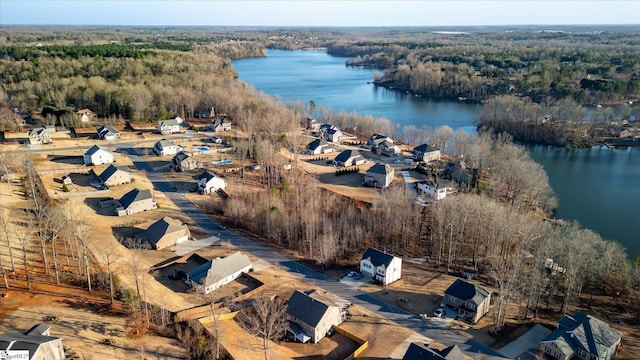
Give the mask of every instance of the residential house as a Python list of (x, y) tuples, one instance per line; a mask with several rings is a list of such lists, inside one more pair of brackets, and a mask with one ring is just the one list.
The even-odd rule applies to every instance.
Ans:
[(190, 271), (187, 275), (186, 283), (193, 287), (202, 286), (205, 294), (207, 294), (225, 285), (251, 270), (252, 264), (248, 257), (240, 252), (236, 252), (226, 257), (218, 257)]
[(400, 147), (396, 145), (391, 141), (386, 140), (379, 145), (377, 149), (377, 152), (382, 155), (387, 156), (393, 156), (398, 155), (402, 152), (401, 151)]
[(216, 114), (214, 107), (208, 107), (210, 108), (199, 109), (194, 112), (194, 117), (197, 118), (214, 118)]
[(435, 147), (431, 145), (426, 144), (422, 144), (412, 149), (412, 154), (413, 158), (417, 161), (428, 163), (434, 161), (440, 160), (441, 154), (440, 150)]
[(368, 186), (379, 188), (386, 188), (390, 185), (394, 178), (394, 169), (390, 165), (381, 163), (377, 163), (367, 170), (365, 174), (364, 184)]
[(50, 360), (61, 360), (66, 358), (62, 342), (62, 338), (50, 335), (50, 327), (44, 324), (39, 324), (24, 332), (16, 331), (12, 331), (0, 334), (0, 359), (12, 359), (39, 360), (43, 359)]
[(374, 133), (368, 140), (368, 144), (371, 148), (372, 151), (377, 151), (381, 144), (387, 141), (393, 143), (393, 139), (385, 135)]
[(222, 118), (213, 120), (211, 124), (211, 128), (214, 132), (227, 131), (231, 131), (232, 127), (232, 122), (225, 117)]
[(179, 133), (181, 130), (181, 122), (180, 122), (176, 119), (171, 119), (167, 120), (162, 120), (158, 121), (157, 128), (158, 132), (162, 134), (170, 134)]
[(304, 152), (308, 155), (315, 155), (324, 154), (328, 153), (333, 152), (333, 148), (331, 147), (325, 139), (315, 139), (308, 144), (306, 148), (306, 152)]
[(417, 185), (418, 190), (426, 194), (430, 197), (435, 200), (441, 200), (454, 191), (454, 183), (448, 179), (439, 179), (435, 180), (430, 179), (418, 182)]
[(327, 131), (333, 129), (338, 129), (337, 127), (331, 124), (325, 123), (324, 123), (319, 126), (318, 130), (320, 134), (320, 135), (325, 136)]
[(93, 120), (94, 119), (96, 114), (92, 111), (88, 109), (81, 109), (76, 112), (79, 118), (82, 123), (86, 123)]
[(128, 172), (117, 167), (113, 165), (109, 165), (97, 178), (98, 182), (102, 185), (108, 187), (120, 185), (130, 183), (133, 179), (132, 175)]
[(562, 360), (578, 359), (601, 360), (610, 360), (614, 357), (621, 343), (622, 334), (603, 321), (578, 310), (573, 316), (567, 315), (560, 319), (558, 323), (557, 329), (545, 337), (540, 344), (540, 351), (552, 358)]
[(340, 142), (343, 136), (343, 135), (342, 131), (334, 127), (334, 128), (327, 130), (325, 134), (325, 139), (326, 137), (327, 141), (335, 143)]
[(98, 138), (102, 140), (110, 140), (108, 141), (114, 140), (121, 137), (120, 131), (111, 126), (107, 125), (103, 125), (96, 128), (97, 132)]
[(472, 358), (464, 354), (457, 345), (446, 346), (434, 341), (428, 344), (420, 343), (411, 343), (401, 360), (471, 360)]
[(153, 151), (159, 156), (174, 155), (183, 150), (181, 147), (166, 139), (162, 139), (154, 144)]
[(307, 130), (314, 131), (319, 131), (321, 124), (320, 122), (312, 118), (308, 117), (306, 119), (305, 117), (306, 128)]
[(464, 161), (460, 161), (458, 162), (451, 162), (447, 163), (446, 167), (443, 173), (443, 175), (449, 178), (460, 185), (464, 185), (470, 187), (476, 187), (478, 180), (478, 169), (472, 169), (467, 167)]
[(187, 225), (182, 223), (181, 221), (170, 217), (165, 217), (153, 223), (143, 232), (137, 235), (136, 237), (140, 242), (142, 244), (147, 244), (153, 249), (158, 250), (174, 246), (190, 239), (190, 231)]
[(331, 331), (333, 326), (339, 325), (342, 321), (342, 315), (339, 307), (326, 299), (324, 299), (313, 290), (305, 292), (297, 290), (291, 296), (287, 303), (287, 318), (290, 322), (290, 326), (287, 330), (288, 334), (293, 336), (296, 340), (305, 343), (310, 340), (313, 343), (317, 343)]
[(630, 138), (634, 137), (634, 132), (629, 128), (626, 128), (622, 129), (619, 135), (620, 138)]
[(344, 167), (359, 165), (364, 164), (366, 160), (362, 156), (357, 150), (344, 150), (334, 158), (333, 162), (333, 166)]
[(174, 156), (171, 161), (171, 166), (177, 171), (187, 171), (202, 168), (202, 163), (190, 156), (184, 152), (180, 152)]
[(157, 207), (150, 190), (142, 190), (135, 188), (122, 196), (117, 202), (115, 211), (118, 216), (123, 216), (149, 210), (156, 209)]
[(208, 171), (204, 171), (201, 175), (198, 176), (198, 189), (199, 193), (203, 193), (206, 194), (216, 192), (227, 187), (227, 183), (225, 179), (212, 173)]
[(29, 131), (28, 135), (29, 143), (32, 144), (45, 144), (52, 143), (51, 133), (46, 129), (41, 127), (39, 128), (35, 128)]
[(110, 151), (102, 147), (96, 146), (98, 145), (93, 145), (83, 156), (85, 166), (86, 165), (94, 165), (109, 164), (114, 162), (114, 154)]
[(360, 262), (360, 272), (370, 275), (375, 282), (380, 282), (384, 285), (392, 283), (401, 278), (402, 264), (402, 259), (380, 250), (373, 248), (368, 248), (363, 255)]
[(482, 287), (460, 279), (457, 279), (454, 283), (447, 288), (444, 293), (444, 305), (457, 311), (459, 317), (469, 320), (475, 323), (490, 310), (491, 292)]

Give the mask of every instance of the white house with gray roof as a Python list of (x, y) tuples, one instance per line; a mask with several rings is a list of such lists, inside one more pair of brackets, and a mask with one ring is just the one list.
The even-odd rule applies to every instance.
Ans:
[(174, 155), (183, 150), (181, 147), (166, 139), (162, 139), (154, 144), (153, 151), (159, 156)]
[(117, 202), (115, 211), (117, 216), (123, 216), (149, 210), (156, 209), (157, 207), (150, 190), (142, 190), (135, 188), (122, 196)]
[(50, 360), (61, 360), (66, 358), (62, 342), (62, 338), (50, 335), (50, 327), (44, 324), (39, 324), (24, 332), (16, 331), (12, 331), (0, 334), (0, 359), (12, 359), (39, 360), (43, 359)]
[(112, 152), (102, 147), (96, 146), (98, 145), (94, 145), (83, 155), (84, 165), (94, 165), (109, 164), (114, 162), (114, 156)]
[(592, 316), (578, 310), (573, 316), (565, 315), (558, 323), (557, 329), (544, 338), (540, 344), (540, 350), (547, 356), (555, 359), (564, 360), (576, 359), (603, 360), (610, 360), (614, 357), (621, 343), (622, 334), (606, 323)]
[(334, 304), (327, 299), (324, 299), (313, 290), (305, 292), (296, 290), (289, 299), (287, 303), (287, 318), (290, 323), (287, 332), (294, 337), (297, 341), (305, 343), (309, 341), (316, 343), (326, 336), (333, 326), (338, 325), (342, 322), (342, 316), (340, 307)]
[(51, 134), (47, 129), (41, 127), (39, 128), (35, 128), (29, 131), (28, 135), (29, 143), (32, 144), (43, 144), (52, 143), (52, 139)]
[(440, 178), (435, 181), (431, 179), (424, 180), (417, 183), (418, 190), (426, 194), (433, 199), (437, 201), (446, 198), (447, 195), (453, 192), (455, 188), (454, 183), (450, 180)]
[(333, 162), (333, 166), (341, 167), (345, 167), (359, 165), (364, 164), (366, 160), (361, 155), (358, 150), (344, 150), (334, 158)]
[(212, 173), (208, 171), (204, 171), (201, 175), (198, 176), (198, 192), (202, 194), (214, 193), (227, 187), (227, 183), (225, 179)]
[(454, 283), (447, 288), (444, 293), (444, 302), (445, 306), (458, 311), (458, 316), (469, 320), (475, 323), (489, 311), (491, 295), (492, 292), (482, 287), (460, 279), (457, 279)]
[(440, 159), (441, 153), (439, 149), (434, 146), (427, 144), (422, 144), (417, 146), (412, 150), (412, 154), (413, 158), (417, 161), (428, 163), (432, 161), (436, 161)]
[(308, 144), (306, 148), (305, 154), (310, 155), (316, 155), (329, 153), (333, 152), (333, 148), (328, 144), (327, 140), (323, 139), (315, 139)]
[(162, 134), (168, 134), (179, 133), (181, 130), (181, 125), (184, 121), (179, 117), (177, 117), (172, 119), (166, 120), (162, 120), (158, 121), (157, 128), (158, 132)]
[(193, 287), (202, 286), (205, 294), (207, 294), (225, 285), (241, 276), (242, 274), (250, 271), (252, 264), (248, 257), (240, 252), (235, 253), (225, 257), (218, 257), (206, 263), (187, 273), (186, 283)]
[(402, 264), (402, 259), (400, 258), (385, 252), (374, 248), (368, 248), (363, 255), (360, 262), (360, 271), (364, 274), (369, 275), (372, 279), (385, 285), (395, 282), (401, 278)]
[(394, 178), (395, 171), (390, 165), (381, 163), (377, 163), (366, 171), (364, 180), (364, 184), (368, 186), (372, 186), (378, 188), (387, 188), (392, 182)]
[(99, 126), (96, 128), (97, 134), (99, 139), (104, 140), (114, 140), (121, 137), (120, 131), (111, 126), (107, 125), (101, 125), (103, 126)]

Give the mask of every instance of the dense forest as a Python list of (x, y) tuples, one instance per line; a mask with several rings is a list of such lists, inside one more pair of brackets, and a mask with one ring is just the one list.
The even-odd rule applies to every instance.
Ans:
[[(550, 115), (550, 121), (576, 119), (579, 103), (627, 100), (638, 96), (638, 38), (618, 33), (587, 34), (535, 33), (529, 34), (500, 32), (474, 35), (444, 35), (421, 31), (377, 31), (333, 29), (270, 30), (142, 28), (104, 29), (0, 28), (0, 94), (2, 130), (17, 130), (20, 126), (13, 118), (24, 111), (37, 114), (47, 107), (52, 115), (44, 120), (67, 126), (78, 125), (73, 113), (52, 111), (74, 107), (92, 109), (103, 122), (146, 121), (177, 115), (190, 119), (198, 109), (211, 107), (231, 118), (245, 136), (232, 140), (238, 157), (260, 164), (265, 191), (253, 195), (229, 199), (219, 211), (224, 216), (278, 246), (285, 247), (322, 266), (355, 261), (361, 250), (369, 246), (386, 248), (403, 256), (427, 257), (444, 268), (469, 267), (476, 269), (499, 289), (497, 326), (504, 324), (506, 304), (521, 304), (524, 318), (551, 304), (560, 306), (564, 313), (584, 290), (605, 294), (617, 292), (640, 315), (640, 307), (632, 301), (640, 285), (640, 261), (628, 259), (623, 247), (575, 224), (542, 221), (552, 214), (556, 203), (543, 169), (506, 135), (491, 130), (510, 131), (505, 124), (519, 120), (521, 129), (529, 122)], [(314, 108), (316, 118), (366, 138), (377, 131), (413, 144), (437, 144), (451, 160), (464, 155), (465, 165), (480, 172), (480, 181), (459, 195), (425, 208), (414, 204), (404, 185), (384, 191), (378, 204), (364, 204), (321, 189), (313, 176), (299, 171), (277, 171), (286, 160), (280, 154), (283, 147), (295, 154), (305, 145), (299, 131), (302, 120), (313, 112), (309, 104), (287, 102), (257, 92), (238, 79), (230, 61), (235, 58), (264, 55), (266, 47), (297, 48), (326, 46), (332, 54), (353, 56), (352, 65), (375, 66), (385, 70), (376, 82), (433, 96), (489, 97), (482, 112), (486, 130), (471, 134), (446, 128), (400, 128), (386, 119)], [(25, 164), (3, 156), (2, 164), (19, 172)], [(544, 266), (548, 258), (568, 270), (560, 275)], [(619, 84), (609, 90), (584, 81), (611, 81)], [(555, 133), (531, 133), (544, 139), (566, 135)], [(424, 169), (434, 177), (442, 175), (437, 168)], [(571, 137), (583, 136), (577, 127)]]

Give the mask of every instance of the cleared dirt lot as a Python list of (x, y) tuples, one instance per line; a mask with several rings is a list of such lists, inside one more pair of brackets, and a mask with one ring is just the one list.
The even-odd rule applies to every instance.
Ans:
[[(32, 326), (42, 322), (44, 315), (53, 315), (59, 319), (55, 322), (46, 322), (51, 328), (51, 335), (62, 337), (66, 355), (70, 359), (133, 359), (137, 358), (154, 359), (182, 359), (186, 358), (186, 353), (176, 340), (155, 335), (148, 335), (138, 338), (134, 338), (127, 335), (123, 327), (125, 318), (87, 310), (91, 304), (101, 303), (96, 300), (90, 300), (91, 296), (82, 291), (67, 289), (59, 292), (62, 296), (52, 295), (47, 286), (40, 286), (30, 292), (9, 290), (9, 297), (1, 299), (4, 303), (0, 311), (0, 332), (19, 330), (23, 331), (28, 329)], [(99, 344), (102, 339), (111, 339), (115, 342), (113, 346)], [(7, 311), (7, 308), (20, 308)], [(72, 293), (76, 297), (70, 297)]]

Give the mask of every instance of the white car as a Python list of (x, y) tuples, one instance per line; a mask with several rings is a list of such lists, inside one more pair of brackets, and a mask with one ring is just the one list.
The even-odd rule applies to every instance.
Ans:
[(351, 271), (346, 275), (349, 277), (355, 277), (357, 274), (357, 272), (355, 271)]
[(434, 316), (441, 318), (446, 315), (446, 310), (443, 308), (439, 308), (434, 312)]

